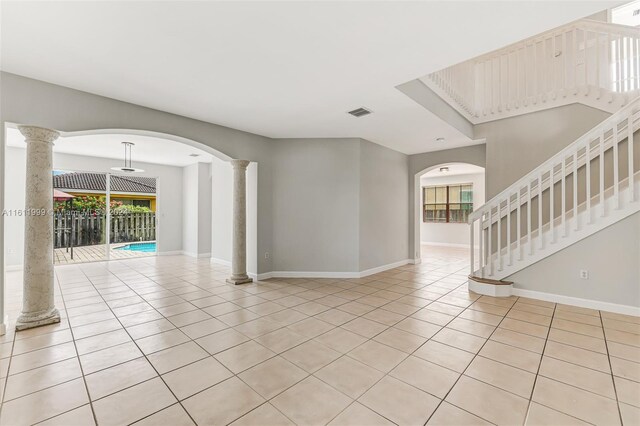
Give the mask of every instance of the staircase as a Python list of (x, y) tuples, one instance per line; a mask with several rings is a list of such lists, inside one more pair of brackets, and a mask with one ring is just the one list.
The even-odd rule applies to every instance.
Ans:
[(476, 58), (433, 73), (421, 79), (424, 83), (473, 124), (481, 123), (574, 103), (580, 103), (612, 113), (616, 112), (640, 94), (640, 31), (633, 27), (584, 19), (538, 35)]
[[(497, 296), (510, 296), (511, 283), (503, 281), (509, 276), (635, 213), (640, 210), (640, 96), (630, 102), (594, 128), (504, 190), (470, 215), (471, 269), (469, 288), (475, 292)], [(637, 68), (636, 73), (630, 84), (638, 85)]]

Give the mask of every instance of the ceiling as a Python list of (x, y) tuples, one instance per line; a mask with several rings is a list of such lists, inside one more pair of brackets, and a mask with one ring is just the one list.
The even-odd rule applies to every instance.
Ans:
[[(124, 157), (124, 149), (121, 143), (124, 141), (136, 143), (132, 150), (132, 161), (135, 168), (137, 162), (178, 166), (185, 166), (199, 162), (211, 162), (212, 156), (206, 152), (179, 142), (164, 139), (138, 135), (108, 134), (71, 136), (58, 138), (54, 143), (54, 152), (94, 157), (115, 159), (114, 166), (120, 166)], [(20, 148), (26, 148), (24, 137), (16, 128), (7, 128), (7, 145)], [(198, 157), (193, 157), (189, 154), (198, 154)]]
[[(330, 137), (361, 137), (408, 154), (445, 148), (435, 138), (446, 137), (446, 149), (474, 143), (396, 89), (397, 85), (617, 4), (621, 1), (584, 1), (325, 2), (195, 2), (173, 1), (114, 2), (2, 1), (1, 23), (1, 70), (275, 138)], [(375, 111), (370, 117), (354, 118), (345, 112), (363, 106)]]
[[(485, 173), (485, 168), (466, 163), (451, 163), (449, 164), (442, 164), (437, 168), (430, 171), (421, 176), (421, 180), (427, 180), (430, 178), (439, 178), (452, 176)], [(440, 172), (439, 167), (448, 167), (449, 171), (446, 173)]]

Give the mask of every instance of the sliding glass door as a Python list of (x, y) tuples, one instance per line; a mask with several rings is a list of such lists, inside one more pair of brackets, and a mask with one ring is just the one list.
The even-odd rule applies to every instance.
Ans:
[(156, 251), (157, 219), (156, 214), (157, 198), (156, 179), (131, 175), (120, 175), (105, 173), (55, 170), (53, 179), (54, 191), (54, 263), (59, 264), (77, 263), (131, 258), (155, 255)]

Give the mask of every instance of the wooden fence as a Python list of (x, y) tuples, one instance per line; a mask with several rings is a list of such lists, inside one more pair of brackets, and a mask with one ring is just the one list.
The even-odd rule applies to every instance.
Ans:
[[(82, 214), (75, 212), (59, 212), (54, 214), (54, 248), (73, 247), (102, 244), (106, 244), (106, 219), (104, 215)], [(138, 241), (152, 241), (156, 239), (156, 218), (154, 212), (144, 213), (114, 213), (110, 219), (110, 243), (116, 243)]]

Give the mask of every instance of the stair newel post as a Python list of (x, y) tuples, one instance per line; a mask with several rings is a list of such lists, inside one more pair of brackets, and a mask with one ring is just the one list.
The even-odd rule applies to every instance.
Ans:
[(629, 198), (629, 202), (635, 202), (634, 177), (634, 143), (633, 120), (632, 121), (633, 112), (629, 117), (627, 122), (628, 140), (628, 164)]
[(487, 258), (489, 266), (489, 276), (493, 276), (493, 266), (492, 243), (493, 238), (492, 235), (492, 219), (493, 207), (489, 205), (488, 224), (488, 233), (487, 237), (488, 243), (488, 249)]
[(479, 224), (479, 262), (480, 276), (484, 279), (484, 256), (485, 250), (483, 238), (484, 236), (484, 213), (480, 213)]
[(470, 275), (474, 275), (475, 270), (474, 261), (475, 263), (474, 254), (474, 224), (474, 220), (470, 219), (469, 223), (470, 227)]

